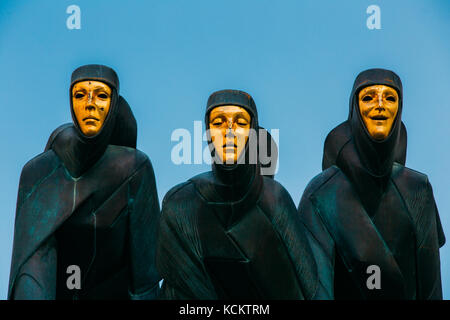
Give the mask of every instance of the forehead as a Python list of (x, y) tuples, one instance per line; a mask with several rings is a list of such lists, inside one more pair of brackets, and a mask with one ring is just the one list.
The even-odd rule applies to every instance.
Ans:
[(229, 116), (233, 116), (237, 114), (241, 114), (249, 118), (251, 117), (247, 110), (246, 109), (239, 106), (233, 105), (226, 105), (222, 106), (214, 107), (210, 113), (210, 118), (211, 118), (223, 115), (228, 117)]
[(397, 91), (392, 87), (385, 85), (370, 85), (372, 86), (368, 86), (362, 89), (361, 90), (359, 94), (360, 96), (367, 93), (380, 93), (389, 92), (389, 93), (397, 95)]
[(100, 81), (86, 80), (87, 81), (82, 81), (78, 82), (73, 86), (73, 90), (82, 90), (80, 89), (89, 90), (102, 89), (108, 92), (112, 91), (111, 90), (109, 86), (105, 83)]

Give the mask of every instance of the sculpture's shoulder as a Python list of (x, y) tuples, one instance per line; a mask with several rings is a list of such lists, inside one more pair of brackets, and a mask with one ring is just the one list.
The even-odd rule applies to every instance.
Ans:
[(36, 156), (27, 162), (22, 169), (20, 179), (20, 183), (19, 188), (24, 190), (32, 188), (37, 185), (41, 181), (51, 175), (61, 164), (60, 160), (52, 150), (48, 150)]
[(46, 151), (50, 150), (55, 142), (57, 140), (61, 139), (62, 143), (66, 143), (69, 141), (71, 133), (73, 135), (74, 131), (75, 131), (74, 127), (72, 123), (67, 123), (58, 127), (51, 133), (46, 145), (45, 150)]
[(179, 237), (184, 238), (187, 234), (191, 234), (195, 233), (199, 201), (196, 201), (196, 197), (193, 184), (189, 181), (178, 184), (170, 189), (165, 195), (162, 203), (161, 218), (161, 226), (165, 226), (160, 230), (172, 230), (172, 234), (178, 234)]
[[(105, 152), (105, 156), (106, 160), (117, 163), (121, 167), (127, 167), (134, 168), (142, 166), (143, 164), (147, 162), (151, 163), (149, 157), (143, 152), (137, 149), (123, 146), (109, 145)], [(117, 160), (120, 159), (120, 161)]]
[(426, 174), (417, 171), (406, 167), (400, 164), (394, 163), (391, 177), (398, 191), (407, 207), (412, 219), (416, 224), (419, 235), (428, 234), (424, 230), (431, 226), (436, 225), (437, 235), (440, 247), (445, 244), (445, 237), (436, 204), (434, 198), (432, 187)]
[[(183, 207), (188, 208), (190, 203), (194, 200), (193, 198), (195, 194), (194, 187), (192, 182), (188, 180), (188, 181), (179, 184), (171, 188), (166, 194), (163, 199), (162, 204), (162, 208), (163, 212), (174, 211), (173, 209)], [(180, 211), (185, 211), (184, 209)]]
[[(391, 178), (399, 193), (403, 199), (414, 221), (418, 221), (420, 217), (424, 218), (424, 214), (434, 217), (436, 215), (435, 210), (434, 198), (431, 184), (429, 183), (427, 175), (399, 164), (395, 163), (393, 167)], [(432, 208), (433, 210), (425, 209), (427, 208)]]
[(337, 166), (333, 165), (320, 173), (313, 178), (308, 184), (304, 191), (303, 196), (308, 198), (321, 188), (326, 187), (331, 180), (331, 179), (339, 176), (342, 175), (342, 172)]
[(405, 191), (408, 190), (413, 190), (417, 191), (419, 189), (425, 189), (429, 188), (429, 183), (428, 176), (425, 174), (402, 165), (395, 162), (392, 169), (392, 173), (391, 177), (398, 186), (405, 187)]
[(194, 187), (198, 189), (202, 189), (205, 185), (209, 187), (215, 184), (216, 180), (212, 171), (208, 171), (199, 174), (189, 179), (188, 181), (192, 183)]
[(276, 203), (280, 205), (286, 205), (291, 206), (291, 202), (293, 205), (293, 201), (291, 196), (285, 187), (279, 182), (274, 179), (266, 177), (263, 177), (263, 196), (260, 201), (268, 200), (272, 203)]
[(109, 145), (105, 151), (106, 152), (96, 165), (98, 167), (93, 170), (92, 174), (104, 174), (109, 172), (115, 175), (113, 176), (121, 177), (124, 179), (133, 176), (135, 176), (137, 171), (141, 172), (149, 171), (150, 175), (154, 177), (153, 167), (148, 156), (140, 150), (128, 147), (121, 146)]

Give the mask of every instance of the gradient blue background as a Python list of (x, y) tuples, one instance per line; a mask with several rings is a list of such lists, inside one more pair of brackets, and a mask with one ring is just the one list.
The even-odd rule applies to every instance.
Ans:
[[(0, 6), (0, 106), (1, 110), (0, 205), (0, 299), (6, 298), (12, 246), (16, 196), (21, 168), (29, 159), (42, 152), (50, 133), (60, 124), (71, 121), (68, 97), (70, 73), (81, 64), (99, 63), (111, 66), (118, 72), (121, 83), (121, 93), (131, 105), (138, 122), (138, 147), (150, 156), (155, 170), (160, 201), (170, 188), (196, 174), (209, 169), (207, 165), (175, 165), (170, 161), (171, 149), (176, 143), (169, 140), (175, 128), (185, 128), (193, 132), (193, 120), (202, 120), (207, 98), (213, 91), (226, 88), (242, 89), (254, 96), (260, 115), (260, 123), (266, 127), (280, 129), (280, 168), (276, 178), (286, 187), (297, 205), (308, 181), (321, 171), (323, 143), (327, 133), (347, 117), (349, 95), (355, 76), (364, 69), (378, 67), (392, 69), (400, 75), (404, 85), (404, 104), (403, 119), (408, 131), (407, 166), (427, 174), (432, 184), (445, 232), (450, 239), (450, 176), (449, 172), (450, 146), (450, 1), (362, 1), (265, 1), (261, 0), (155, 1), (90, 1), (86, 0), (56, 1), (14, 1), (2, 0)], [(441, 250), (442, 280), (445, 298), (450, 299), (450, 247), (447, 243)], [(369, 30), (366, 26), (366, 7), (375, 3), (381, 7), (381, 30)], [(66, 9), (71, 3), (81, 7), (81, 30), (67, 30), (66, 25)]]

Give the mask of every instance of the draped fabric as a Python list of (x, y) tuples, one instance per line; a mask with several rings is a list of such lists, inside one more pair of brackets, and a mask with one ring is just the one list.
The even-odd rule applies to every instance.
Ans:
[[(394, 160), (406, 157), (406, 134), (402, 137), (401, 113), (403, 108), (401, 79), (392, 71), (381, 69), (371, 69), (361, 73), (356, 79), (350, 98), (350, 116), (348, 121), (335, 129), (325, 147), (324, 162), (326, 158), (334, 163), (311, 181), (305, 190), (298, 208), (301, 217), (309, 231), (308, 235), (316, 259), (319, 263), (319, 278), (328, 288), (332, 288), (336, 299), (442, 299), (439, 250), (445, 240), (431, 186), (426, 175), (407, 168)], [(385, 140), (376, 141), (370, 137), (360, 116), (357, 97), (360, 90), (374, 84), (388, 85), (397, 90), (399, 97), (399, 109), (389, 136)], [(381, 289), (370, 289), (367, 283), (371, 266), (378, 266), (381, 272)]]
[[(109, 113), (100, 132), (94, 137), (83, 136), (74, 116), (74, 123), (62, 125), (52, 133), (43, 153), (30, 160), (23, 168), (20, 179), (16, 213), (14, 240), (8, 299), (151, 299), (156, 297), (160, 278), (155, 268), (155, 249), (160, 213), (155, 178), (151, 162), (145, 154), (136, 149), (136, 121), (126, 100), (118, 95), (118, 78), (113, 70), (105, 66), (89, 65), (78, 68), (73, 74), (71, 87), (78, 81), (89, 79), (102, 81), (110, 85), (113, 95)], [(71, 289), (67, 286), (68, 268), (74, 265), (79, 266), (81, 289)]]
[[(160, 278), (155, 269), (154, 254), (160, 213), (153, 170), (149, 159), (141, 152), (135, 149), (115, 146), (109, 146), (102, 157), (93, 168), (76, 180), (71, 176), (52, 149), (38, 156), (26, 164), (21, 175), (16, 214), (14, 240), (8, 299), (104, 299), (151, 298), (156, 295), (157, 285)], [(81, 271), (81, 290), (68, 290), (66, 284), (68, 275), (66, 271), (69, 265), (78, 265)]]
[[(380, 204), (373, 217), (368, 214), (351, 182), (339, 168), (332, 166), (314, 178), (307, 187), (303, 195), (298, 209), (302, 219), (309, 231), (309, 237), (315, 258), (318, 262), (320, 281), (333, 290), (335, 299), (442, 299), (439, 248), (446, 242), (435, 203), (431, 186), (426, 176), (398, 164), (394, 164), (389, 182)], [(381, 290), (371, 290), (366, 286), (369, 275), (366, 270), (372, 265), (379, 266), (381, 273)]]
[[(343, 148), (351, 139), (351, 130), (348, 119), (337, 126), (332, 130), (328, 134), (326, 138), (324, 143), (324, 147), (322, 163), (322, 170), (325, 170), (333, 165), (336, 165), (336, 161), (340, 154)], [(406, 127), (402, 121), (400, 135), (398, 143), (394, 151), (394, 161), (404, 166), (406, 162), (407, 142), (407, 132)]]
[[(305, 233), (305, 229), (298, 216), (290, 195), (280, 184), (271, 178), (261, 176), (260, 163), (252, 164), (246, 162), (230, 166), (213, 163), (211, 171), (196, 176), (170, 190), (163, 200), (160, 230), (157, 253), (157, 267), (164, 280), (161, 298), (166, 299), (310, 299), (327, 298), (332, 294), (321, 286), (317, 279), (316, 266)], [(246, 109), (252, 116), (251, 128), (259, 128), (255, 103), (248, 94), (235, 90), (224, 90), (212, 94), (207, 104), (205, 123), (208, 129), (208, 114), (214, 107), (222, 105), (237, 105)], [(241, 157), (251, 158), (253, 150), (247, 145)], [(212, 157), (215, 150), (210, 142)]]

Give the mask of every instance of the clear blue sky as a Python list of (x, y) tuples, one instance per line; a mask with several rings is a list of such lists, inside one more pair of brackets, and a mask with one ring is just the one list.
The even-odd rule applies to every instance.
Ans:
[[(172, 131), (177, 128), (193, 129), (193, 120), (202, 120), (207, 98), (213, 91), (226, 88), (243, 89), (255, 98), (263, 127), (280, 129), (280, 165), (277, 179), (287, 188), (296, 204), (309, 180), (320, 172), (324, 138), (329, 131), (347, 117), (349, 95), (355, 76), (364, 69), (378, 67), (392, 69), (401, 76), (404, 87), (404, 104), (403, 119), (408, 131), (407, 166), (427, 174), (432, 184), (446, 235), (450, 242), (450, 141), (450, 1), (403, 1), (371, 0), (337, 1), (193, 0), (111, 1), (66, 0), (18, 1), (2, 0), (0, 6), (0, 103), (2, 122), (0, 133), (2, 149), (0, 163), (0, 299), (6, 298), (12, 246), (15, 209), (20, 171), (25, 163), (43, 150), (49, 135), (60, 124), (70, 121), (68, 90), (71, 72), (80, 65), (92, 63), (108, 64), (118, 72), (121, 83), (121, 93), (130, 103), (138, 122), (138, 148), (148, 154), (154, 166), (160, 200), (170, 188), (196, 174), (209, 169), (207, 165), (175, 165), (170, 161), (171, 150), (176, 143), (170, 140)], [(450, 299), (450, 247), (447, 243), (441, 250), (442, 276), (445, 298)], [(68, 30), (66, 26), (66, 7), (76, 3), (81, 9), (81, 30)], [(381, 30), (369, 30), (366, 26), (366, 7), (376, 3), (381, 9)]]

